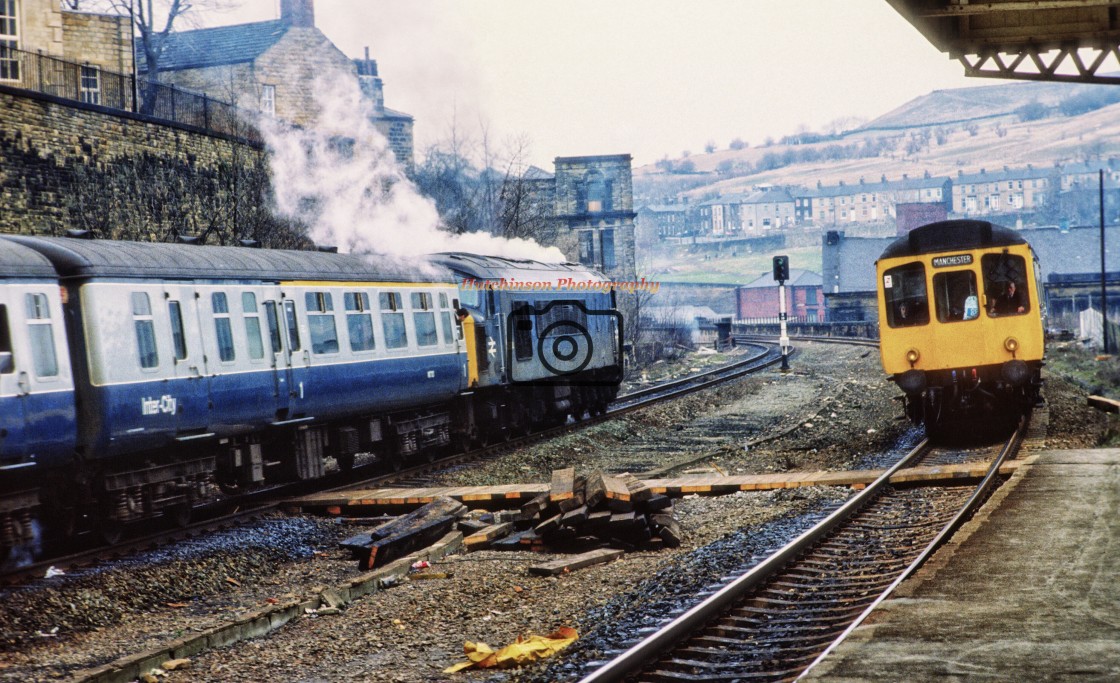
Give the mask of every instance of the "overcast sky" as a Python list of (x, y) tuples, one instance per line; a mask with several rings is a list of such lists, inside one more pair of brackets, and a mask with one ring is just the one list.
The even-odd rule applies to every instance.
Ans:
[[(519, 135), (530, 140), (531, 161), (549, 171), (556, 156), (631, 153), (636, 167), (688, 151), (700, 153), (709, 140), (724, 149), (735, 137), (754, 144), (794, 132), (803, 124), (816, 131), (841, 117), (873, 118), (934, 89), (987, 85), (992, 81), (964, 78), (962, 67), (934, 48), (883, 0), (411, 0), (315, 0), (316, 25), (347, 55), (358, 58), (368, 46), (384, 81), (387, 107), (414, 115), (418, 157), (431, 142), (448, 137), (452, 122), (476, 138), (483, 119), (497, 143)], [(244, 0), (236, 11), (207, 17), (206, 25), (229, 24), (277, 18), (279, 0)]]

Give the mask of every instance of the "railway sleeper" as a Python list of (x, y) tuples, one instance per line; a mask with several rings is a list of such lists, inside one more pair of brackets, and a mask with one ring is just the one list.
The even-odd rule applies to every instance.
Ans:
[(724, 617), (725, 622), (733, 627), (753, 630), (772, 627), (799, 628), (809, 625), (815, 627), (827, 628), (829, 624), (847, 624), (863, 611), (859, 609), (849, 609), (839, 612), (832, 610), (813, 610), (809, 613), (797, 610), (783, 610), (779, 612), (765, 612), (760, 616), (747, 617), (732, 615)]
[[(731, 653), (749, 649), (772, 647), (807, 646), (799, 649), (806, 649), (810, 645), (815, 648), (822, 643), (830, 643), (845, 629), (841, 628), (831, 628), (819, 633), (806, 633), (800, 630), (791, 629), (782, 635), (747, 630), (741, 637), (720, 636), (721, 628), (716, 626), (708, 629), (716, 634), (696, 636), (687, 641), (689, 645), (704, 643), (710, 645), (713, 652), (725, 651)], [(691, 650), (690, 646), (685, 646), (684, 650)]]
[[(755, 605), (775, 605), (797, 609), (809, 606), (819, 606), (826, 609), (832, 606), (836, 606), (836, 601), (829, 599), (803, 599), (797, 596), (789, 599), (785, 596), (761, 596), (752, 598), (751, 603)], [(872, 601), (875, 596), (869, 595), (860, 598), (850, 599), (846, 601), (849, 604), (864, 606)]]
[(833, 600), (848, 598), (877, 595), (891, 583), (885, 580), (878, 583), (870, 584), (842, 584), (842, 586), (812, 586), (808, 584), (799, 588), (795, 587), (772, 587), (764, 591), (768, 595), (786, 596), (795, 595), (798, 599), (810, 596), (814, 598), (827, 598)]

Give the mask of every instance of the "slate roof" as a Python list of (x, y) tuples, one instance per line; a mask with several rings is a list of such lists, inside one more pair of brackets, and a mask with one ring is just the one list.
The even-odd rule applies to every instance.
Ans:
[(797, 197), (830, 197), (847, 196), (864, 193), (892, 192), (924, 189), (943, 188), (952, 181), (949, 177), (941, 176), (935, 176), (928, 178), (910, 178), (881, 182), (848, 184), (810, 188), (797, 193)]
[[(275, 20), (170, 33), (163, 54), (160, 59), (160, 70), (167, 71), (201, 68), (251, 62), (277, 43), (291, 26), (284, 21)], [(141, 73), (145, 73), (146, 63), (138, 38), (135, 43), (137, 66)]]

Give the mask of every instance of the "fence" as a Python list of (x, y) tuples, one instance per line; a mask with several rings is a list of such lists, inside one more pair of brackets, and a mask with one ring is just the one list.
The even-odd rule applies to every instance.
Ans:
[(234, 105), (201, 94), (107, 70), (95, 65), (76, 63), (0, 45), (0, 85), (33, 91), (77, 102), (141, 114), (159, 120), (191, 126), (209, 132), (238, 137), (260, 143), (260, 134)]

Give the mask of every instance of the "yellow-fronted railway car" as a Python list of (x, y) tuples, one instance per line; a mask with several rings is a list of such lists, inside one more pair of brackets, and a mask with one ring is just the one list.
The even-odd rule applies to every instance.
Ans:
[(929, 435), (941, 434), (967, 422), (1018, 417), (1038, 401), (1044, 352), (1042, 299), (1039, 290), (1037, 260), (1029, 244), (1015, 231), (983, 221), (956, 220), (933, 223), (917, 228), (889, 245), (877, 261), (880, 350), (883, 369), (905, 394), (905, 412), (913, 422), (924, 424)]

